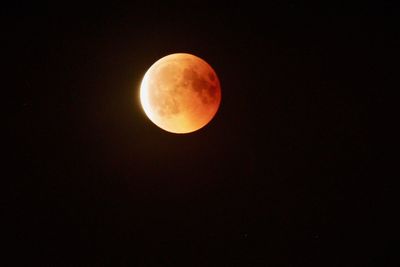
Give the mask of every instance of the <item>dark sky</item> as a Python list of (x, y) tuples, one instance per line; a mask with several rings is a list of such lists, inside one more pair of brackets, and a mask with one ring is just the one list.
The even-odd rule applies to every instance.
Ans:
[[(383, 102), (382, 93), (384, 82), (394, 78), (394, 69), (384, 68), (392, 62), (390, 50), (395, 48), (395, 10), (388, 4), (349, 7), (343, 4), (312, 6), (301, 6), (292, 1), (273, 1), (265, 5), (172, 4), (140, 1), (140, 4), (77, 5), (56, 3), (44, 6), (20, 3), (2, 8), (2, 59), (5, 77), (3, 96), (7, 108), (4, 153), (7, 159), (3, 177), (6, 191), (2, 198), (5, 251), (13, 262), (25, 261), (45, 266), (376, 266), (394, 261), (389, 217), (385, 210), (395, 189), (385, 182), (383, 149), (374, 142), (384, 121), (375, 110)], [(159, 58), (175, 52), (192, 53), (204, 59), (217, 71), (222, 87), (222, 101), (218, 113), (209, 125), (192, 134), (176, 135), (161, 130), (148, 120), (141, 108), (138, 97), (139, 84), (146, 70)]]

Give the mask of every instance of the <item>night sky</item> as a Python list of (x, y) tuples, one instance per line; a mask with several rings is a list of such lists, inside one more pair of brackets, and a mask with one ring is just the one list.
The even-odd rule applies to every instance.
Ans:
[[(200, 3), (169, 4), (147, 1), (136, 4), (78, 5), (54, 3), (46, 6), (19, 3), (1, 7), (3, 96), (6, 107), (3, 172), (2, 217), (2, 242), (6, 245), (0, 265), (10, 266), (25, 262), (32, 266), (342, 266), (394, 266), (391, 225), (387, 205), (393, 198), (395, 188), (385, 181), (384, 150), (376, 141), (385, 123), (376, 108), (383, 103), (384, 82), (394, 79), (395, 69), (387, 68), (392, 59), (390, 50), (395, 48), (395, 10), (388, 4), (348, 7), (343, 4), (303, 6), (291, 1), (273, 1), (264, 5)], [(145, 116), (139, 101), (139, 85), (146, 70), (161, 57), (178, 52), (192, 53), (206, 60), (218, 74), (222, 89), (222, 103), (214, 119), (199, 131), (184, 135), (171, 134), (158, 128)]]

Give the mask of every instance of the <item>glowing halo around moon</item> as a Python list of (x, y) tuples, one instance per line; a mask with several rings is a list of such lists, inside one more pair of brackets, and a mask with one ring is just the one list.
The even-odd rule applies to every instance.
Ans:
[(221, 89), (219, 80), (214, 70), (209, 64), (199, 57), (185, 53), (176, 53), (165, 56), (154, 63), (145, 74), (140, 87), (140, 101), (144, 111), (148, 118), (155, 124), (162, 129), (169, 132), (182, 134), (196, 131), (208, 124), (214, 117), (219, 107), (221, 100)]

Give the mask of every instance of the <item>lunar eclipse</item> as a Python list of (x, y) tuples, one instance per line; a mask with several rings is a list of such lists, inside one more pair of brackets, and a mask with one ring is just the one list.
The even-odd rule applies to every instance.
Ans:
[(196, 131), (208, 124), (215, 115), (219, 107), (221, 99), (221, 91), (219, 79), (211, 66), (201, 58), (187, 53), (176, 53), (164, 57), (153, 64), (145, 74), (140, 87), (140, 100), (143, 108), (146, 114), (151, 121), (163, 130), (174, 133), (188, 133)]
[(398, 192), (393, 175), (393, 130), (396, 117), (390, 95), (397, 83), (396, 55), (399, 45), (398, 13), (394, 1), (364, 1), (363, 6), (337, 1), (321, 1), (316, 5), (304, 5), (298, 1), (222, 2), (188, 1), (181, 3), (166, 1), (122, 1), (68, 4), (57, 1), (43, 5), (33, 1), (4, 1), (1, 9), (3, 65), (2, 90), (6, 117), (2, 122), (3, 146), (3, 166), (1, 174), (1, 241), (3, 245), (0, 266), (33, 266), (32, 261), (44, 266), (266, 266), (295, 267), (370, 266), (398, 266), (396, 203)]

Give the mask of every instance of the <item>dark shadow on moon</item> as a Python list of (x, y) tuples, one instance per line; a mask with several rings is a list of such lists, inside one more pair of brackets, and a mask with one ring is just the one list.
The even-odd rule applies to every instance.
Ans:
[(174, 116), (184, 111), (181, 103), (179, 102), (180, 96), (185, 95), (188, 90), (193, 92), (198, 98), (204, 106), (211, 106), (219, 100), (219, 83), (215, 73), (207, 67), (203, 66), (198, 69), (191, 59), (187, 64), (187, 68), (179, 68), (179, 64), (168, 63), (154, 69), (156, 75), (159, 79), (150, 83), (153, 89), (149, 92), (151, 93), (150, 102), (158, 116), (166, 118)]
[(189, 87), (191, 88), (197, 93), (201, 100), (203, 104), (208, 104), (215, 101), (217, 97), (217, 92), (218, 88), (215, 84), (215, 76), (211, 71), (208, 75), (211, 81), (214, 80), (212, 83), (198, 73), (198, 72), (191, 68), (185, 68), (183, 72), (182, 82), (189, 82), (191, 86)]

